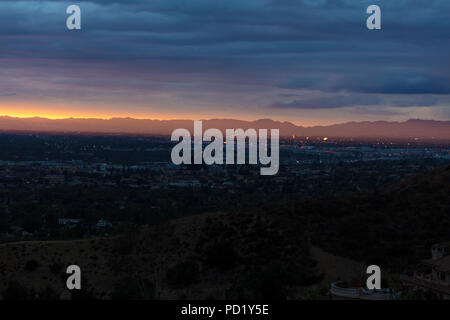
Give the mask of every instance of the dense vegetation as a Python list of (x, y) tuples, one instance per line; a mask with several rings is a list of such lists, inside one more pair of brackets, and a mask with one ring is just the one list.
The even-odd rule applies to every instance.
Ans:
[(435, 243), (450, 240), (450, 166), (424, 173), (378, 192), (368, 193), (339, 198), (332, 198), (325, 201), (310, 201), (302, 203), (301, 211), (309, 217), (309, 227), (313, 232), (313, 240), (321, 247), (336, 254), (351, 257), (363, 262), (378, 264), (399, 271), (423, 259), (428, 258), (430, 254), (430, 246)]

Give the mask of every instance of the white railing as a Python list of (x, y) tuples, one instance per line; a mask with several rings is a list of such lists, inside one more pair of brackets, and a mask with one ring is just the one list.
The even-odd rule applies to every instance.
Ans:
[(330, 290), (331, 294), (342, 297), (349, 298), (359, 299), (360, 297), (360, 289), (358, 288), (346, 288), (339, 286), (340, 282), (336, 282), (331, 284), (331, 288)]
[(389, 289), (372, 290), (357, 288), (346, 288), (341, 286), (341, 282), (335, 282), (331, 284), (330, 293), (333, 295), (340, 297), (353, 299), (372, 300), (389, 300), (396, 299), (396, 296), (392, 294)]

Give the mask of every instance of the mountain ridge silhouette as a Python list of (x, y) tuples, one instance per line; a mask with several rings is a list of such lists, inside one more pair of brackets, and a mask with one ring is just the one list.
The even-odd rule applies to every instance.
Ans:
[[(280, 129), (280, 136), (296, 136), (362, 138), (391, 138), (408, 139), (412, 138), (429, 139), (450, 140), (450, 121), (412, 119), (402, 122), (378, 121), (364, 121), (358, 122), (354, 121), (338, 124), (307, 127), (300, 125), (296, 125), (288, 121), (279, 121), (268, 119), (260, 119), (253, 121), (234, 119), (216, 119), (203, 120), (203, 130), (210, 128), (216, 128), (221, 130), (242, 128), (246, 130), (250, 128), (259, 129)], [(6, 116), (0, 116), (0, 131), (50, 132), (73, 133), (94, 133), (137, 134), (170, 135), (174, 129), (185, 128), (193, 132), (193, 120), (186, 119), (174, 120), (142, 119), (137, 119), (129, 117), (123, 118), (114, 117), (109, 119), (89, 118), (78, 118), (50, 119), (41, 117), (21, 118)]]

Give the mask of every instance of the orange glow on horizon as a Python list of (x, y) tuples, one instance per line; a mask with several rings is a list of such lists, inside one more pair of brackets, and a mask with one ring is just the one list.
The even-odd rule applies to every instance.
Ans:
[[(0, 104), (0, 116), (4, 116), (24, 119), (29, 118), (44, 118), (53, 120), (74, 118), (79, 119), (99, 119), (108, 120), (114, 118), (152, 119), (169, 120), (180, 119), (180, 115), (172, 116), (166, 114), (154, 113), (151, 115), (144, 115), (130, 112), (126, 114), (117, 112), (107, 112), (103, 113), (92, 111), (88, 111), (84, 110), (80, 111), (75, 111), (71, 108), (58, 107), (50, 108), (44, 108), (29, 104), (17, 104), (12, 108), (10, 103), (7, 108)], [(190, 118), (187, 114), (185, 118)]]
[(155, 111), (149, 112), (128, 111), (125, 113), (114, 111), (101, 112), (90, 109), (74, 110), (79, 109), (71, 106), (50, 104), (46, 107), (27, 102), (13, 102), (15, 103), (0, 104), (0, 117), (29, 118), (44, 118), (53, 120), (74, 118), (79, 119), (99, 119), (108, 120), (114, 118), (152, 119), (159, 120), (197, 120), (220, 119), (235, 119), (247, 121), (253, 121), (266, 118), (270, 118), (275, 121), (288, 121), (294, 124), (307, 127), (311, 126), (333, 124), (318, 120), (308, 119), (307, 121), (303, 120), (285, 119), (290, 117), (276, 116), (278, 117), (260, 116), (253, 114), (229, 114), (221, 113), (216, 110), (212, 113), (207, 114), (196, 112), (187, 113), (179, 112), (172, 114), (163, 113)]

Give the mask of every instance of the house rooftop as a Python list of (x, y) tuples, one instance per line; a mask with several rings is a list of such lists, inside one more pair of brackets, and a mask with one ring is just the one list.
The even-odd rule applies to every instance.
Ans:
[(436, 260), (431, 259), (423, 260), (422, 263), (428, 266), (432, 266), (434, 268), (438, 271), (443, 272), (450, 272), (450, 256), (445, 256), (439, 259), (434, 259)]
[(446, 242), (439, 243), (432, 245), (432, 249), (439, 248), (450, 248), (450, 241)]

